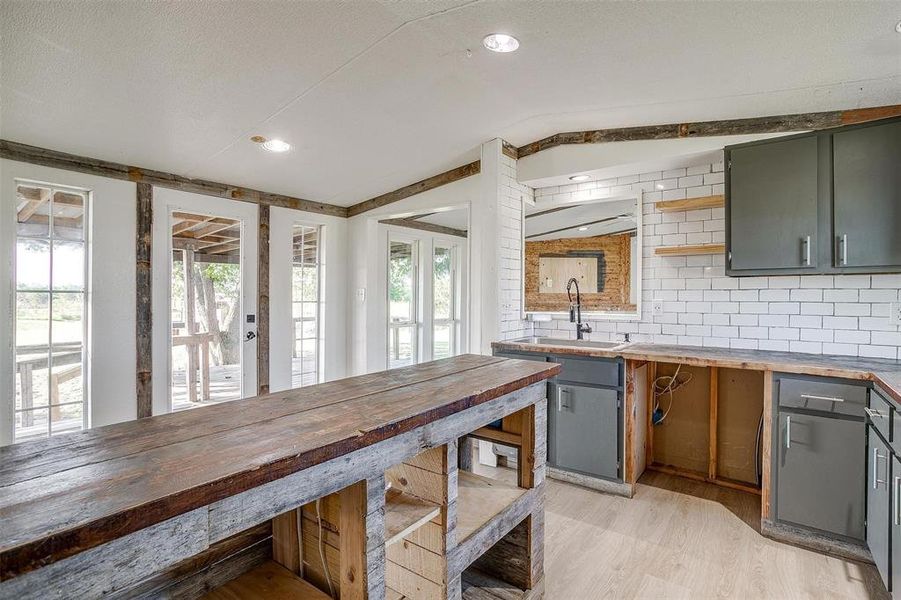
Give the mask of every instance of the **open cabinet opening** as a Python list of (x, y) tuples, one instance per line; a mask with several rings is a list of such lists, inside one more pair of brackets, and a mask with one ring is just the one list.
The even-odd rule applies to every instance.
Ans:
[(764, 372), (739, 369), (688, 366), (671, 363), (652, 363), (649, 377), (647, 426), (648, 436), (646, 465), (648, 469), (699, 480), (754, 493), (760, 494), (762, 473), (761, 444), (764, 392)]

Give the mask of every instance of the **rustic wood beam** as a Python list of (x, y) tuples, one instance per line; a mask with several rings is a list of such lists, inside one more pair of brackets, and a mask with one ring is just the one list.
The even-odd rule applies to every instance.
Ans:
[(518, 148), (513, 145), (505, 140), (501, 140), (502, 144), (502, 153), (507, 156), (515, 160), (519, 159)]
[(413, 219), (399, 218), (393, 219), (385, 219), (378, 221), (383, 224), (398, 226), (458, 237), (467, 238), (469, 232), (460, 229), (434, 224)]
[[(239, 264), (239, 255), (225, 254), (207, 254), (199, 252), (195, 252), (194, 257), (195, 263), (218, 264)], [(183, 253), (179, 250), (173, 250), (172, 255), (173, 262), (182, 262), (183, 258)]]
[(517, 158), (522, 158), (541, 151), (563, 145), (685, 138), (714, 136), (777, 133), (825, 129), (897, 116), (901, 115), (901, 104), (869, 108), (807, 113), (712, 121), (604, 129), (561, 133), (522, 146), (517, 149)]
[(152, 416), (152, 250), (152, 228), (153, 218), (152, 201), (153, 189), (151, 185), (146, 183), (138, 183), (136, 203), (136, 367), (136, 383), (137, 417), (143, 418)]
[(259, 209), (258, 224), (259, 228), (258, 237), (258, 282), (257, 329), (257, 381), (259, 394), (267, 394), (270, 388), (269, 357), (270, 334), (270, 288), (269, 284), (270, 266), (270, 207), (261, 205)]
[(480, 162), (478, 160), (450, 170), (365, 201), (351, 206), (347, 208), (347, 216), (352, 217), (377, 208), (396, 202), (417, 194), (478, 174), (480, 170)]
[(41, 165), (110, 178), (150, 184), (156, 186), (262, 205), (283, 207), (303, 211), (341, 217), (348, 216), (348, 208), (282, 195), (207, 180), (193, 179), (170, 173), (80, 156), (37, 147), (7, 140), (0, 140), (0, 158)]

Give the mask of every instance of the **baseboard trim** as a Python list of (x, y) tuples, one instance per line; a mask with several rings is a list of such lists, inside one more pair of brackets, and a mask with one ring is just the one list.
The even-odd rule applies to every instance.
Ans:
[(823, 533), (788, 524), (775, 522), (767, 519), (761, 519), (761, 534), (768, 538), (843, 558), (873, 564), (872, 554), (864, 544), (832, 537)]
[(546, 474), (549, 478), (577, 485), (598, 491), (628, 498), (632, 498), (634, 493), (633, 485), (628, 483), (614, 482), (589, 476), (584, 474), (571, 472), (558, 469), (551, 467), (547, 467)]

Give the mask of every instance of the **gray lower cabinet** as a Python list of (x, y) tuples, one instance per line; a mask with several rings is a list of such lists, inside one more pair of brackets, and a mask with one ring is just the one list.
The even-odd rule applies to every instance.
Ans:
[(836, 267), (866, 267), (883, 268), (901, 266), (901, 237), (897, 234), (901, 226), (901, 125), (901, 120), (884, 124), (855, 128), (833, 134), (834, 189), (833, 210), (836, 251), (834, 263)]
[(866, 438), (863, 420), (779, 410), (777, 427), (773, 429), (778, 438), (774, 441), (775, 471), (776, 477), (775, 512), (777, 520), (857, 540), (864, 540), (864, 458)]
[(892, 462), (891, 495), (892, 499), (891, 510), (890, 559), (891, 589), (895, 597), (901, 597), (901, 462), (896, 455), (892, 455)]
[(548, 457), (549, 463), (557, 468), (609, 479), (619, 479), (619, 394), (617, 390), (559, 383), (550, 383), (548, 387), (548, 420), (549, 424)]
[(866, 541), (884, 584), (889, 588), (889, 569), (890, 503), (891, 499), (890, 486), (890, 469), (892, 457), (887, 444), (876, 432), (871, 425), (867, 432), (868, 441), (867, 484), (866, 488), (867, 500)]

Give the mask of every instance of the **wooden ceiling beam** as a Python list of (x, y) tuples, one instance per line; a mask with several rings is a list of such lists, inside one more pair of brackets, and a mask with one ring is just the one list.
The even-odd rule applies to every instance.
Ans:
[(262, 205), (276, 206), (314, 213), (340, 217), (345, 217), (349, 214), (347, 208), (314, 201), (256, 190), (208, 180), (194, 179), (170, 173), (65, 153), (6, 140), (0, 140), (0, 158), (18, 161), (127, 181), (148, 183), (155, 186)]
[(383, 224), (403, 227), (457, 237), (467, 238), (468, 234), (466, 230), (459, 229), (430, 223), (413, 219), (399, 218), (394, 219), (386, 219), (378, 221)]
[(424, 192), (480, 173), (480, 161), (478, 160), (450, 170), (365, 201), (348, 207), (347, 216), (352, 217)]
[(819, 130), (882, 119), (901, 115), (901, 104), (868, 108), (758, 117), (750, 118), (617, 128), (559, 133), (517, 148), (515, 157), (520, 158), (563, 145), (584, 144), (718, 136), (797, 132), (812, 130)]

